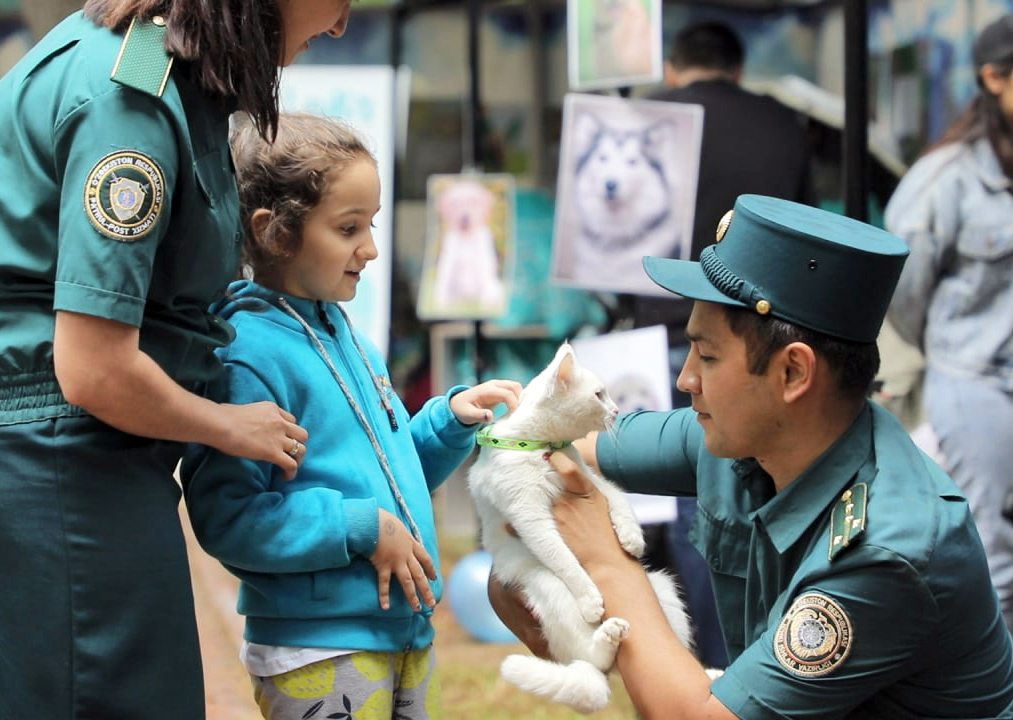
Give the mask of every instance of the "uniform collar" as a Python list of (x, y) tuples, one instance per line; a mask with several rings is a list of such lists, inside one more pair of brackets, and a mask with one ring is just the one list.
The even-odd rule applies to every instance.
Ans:
[(782, 554), (798, 541), (817, 519), (822, 517), (852, 481), (872, 451), (872, 413), (867, 403), (857, 418), (844, 434), (811, 466), (790, 485), (752, 513), (751, 518), (756, 518), (765, 528), (775, 549)]

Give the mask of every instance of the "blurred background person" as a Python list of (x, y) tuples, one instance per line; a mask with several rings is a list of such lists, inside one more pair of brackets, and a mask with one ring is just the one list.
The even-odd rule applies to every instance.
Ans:
[(1011, 13), (988, 25), (977, 37), (971, 53), (979, 90), (964, 112), (906, 173), (887, 206), (886, 227), (907, 242), (912, 250), (892, 301), (888, 318), (901, 337), (921, 349), (925, 356), (924, 401), (928, 418), (937, 438), (944, 467), (967, 496), (984, 545), (1007, 627), (1013, 628), (1013, 526), (1002, 517), (1002, 509), (1013, 493), (1013, 276), (1013, 52), (1013, 17)]

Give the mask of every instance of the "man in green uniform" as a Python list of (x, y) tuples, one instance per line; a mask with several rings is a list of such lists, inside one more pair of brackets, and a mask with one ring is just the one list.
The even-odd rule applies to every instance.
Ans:
[[(693, 539), (709, 563), (731, 665), (714, 682), (668, 628), (639, 563), (609, 541), (607, 505), (574, 464), (558, 452), (550, 460), (570, 489), (555, 504), (561, 532), (603, 593), (606, 616), (625, 617), (632, 626), (618, 653), (617, 668), (644, 718), (696, 718), (762, 720), (778, 718), (1013, 718), (1013, 643), (1003, 624), (981, 545), (964, 497), (942, 470), (919, 451), (891, 414), (866, 400), (879, 363), (875, 340), (908, 249), (898, 238), (865, 224), (788, 201), (745, 194), (718, 227), (718, 242), (703, 251), (699, 263), (646, 257), (645, 270), (660, 286), (696, 300), (687, 331), (692, 349), (678, 384), (692, 396), (692, 409), (630, 414), (581, 452), (605, 474), (630, 491), (697, 496), (699, 504)], [(490, 589), (497, 608), (522, 638), (532, 638), (509, 595), (493, 583)]]

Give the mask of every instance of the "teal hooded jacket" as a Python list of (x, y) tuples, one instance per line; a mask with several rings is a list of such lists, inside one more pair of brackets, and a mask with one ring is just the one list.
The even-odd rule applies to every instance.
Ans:
[[(303, 325), (282, 306), (279, 297), (308, 324), (366, 418), (391, 468), (396, 486), (426, 548), (439, 569), (437, 538), (430, 495), (473, 450), (475, 426), (462, 425), (451, 412), (448, 398), (465, 387), (457, 385), (444, 396), (434, 397), (412, 418), (392, 389), (382, 355), (364, 336), (356, 335), (394, 410), (396, 429), (382, 406), (373, 380), (352, 339), (353, 329), (337, 306), (283, 295), (248, 281), (237, 281), (214, 310), (235, 327), (236, 341), (218, 351), (225, 373), (209, 387), (208, 397), (220, 402), (245, 403), (269, 400), (290, 411), (309, 433), (305, 456), (295, 479), (288, 481), (274, 464), (233, 457), (202, 445), (190, 445), (180, 471), (188, 510), (199, 544), (241, 580), (237, 611), (246, 616), (245, 639), (259, 644), (394, 652), (429, 647), (434, 636), (430, 609), (414, 612), (397, 581), (391, 583), (391, 608), (382, 611), (378, 598), (378, 576), (369, 559), (378, 544), (378, 509), (382, 507), (412, 527), (386, 476), (374, 446), (333, 373)], [(438, 600), (442, 593), (442, 577), (431, 584)]]

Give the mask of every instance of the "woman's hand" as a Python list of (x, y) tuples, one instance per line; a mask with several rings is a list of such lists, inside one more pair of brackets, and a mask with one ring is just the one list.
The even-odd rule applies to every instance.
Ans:
[(225, 424), (231, 431), (214, 442), (206, 442), (222, 452), (231, 455), (270, 462), (282, 469), (287, 480), (292, 480), (307, 452), (308, 432), (297, 423), (293, 415), (272, 402), (265, 401), (248, 404), (219, 404), (220, 411), (225, 414)]
[(501, 403), (506, 404), (509, 412), (516, 408), (522, 388), (520, 383), (510, 380), (494, 379), (477, 385), (455, 394), (450, 400), (450, 408), (454, 415), (463, 424), (468, 425), (491, 422), (494, 416), (492, 410)]
[(377, 547), (370, 559), (378, 573), (379, 579), (378, 587), (380, 607), (385, 610), (390, 609), (390, 584), (392, 576), (400, 583), (406, 597), (416, 612), (421, 611), (420, 594), (427, 607), (433, 608), (437, 601), (428, 581), (436, 579), (435, 565), (425, 548), (410, 532), (396, 516), (381, 508), (379, 512), (379, 535)]

